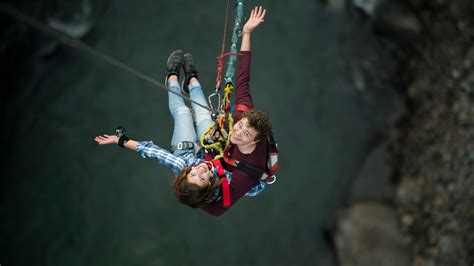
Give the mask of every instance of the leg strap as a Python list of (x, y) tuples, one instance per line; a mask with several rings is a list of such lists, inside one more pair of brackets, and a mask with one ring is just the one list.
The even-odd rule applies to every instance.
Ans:
[(172, 145), (170, 150), (172, 153), (176, 151), (176, 150), (180, 150), (193, 149), (194, 147), (194, 142), (188, 141), (184, 141), (174, 145)]

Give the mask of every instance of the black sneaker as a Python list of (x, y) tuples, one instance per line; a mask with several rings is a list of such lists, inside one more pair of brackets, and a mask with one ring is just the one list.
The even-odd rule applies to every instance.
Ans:
[(184, 63), (183, 64), (183, 68), (185, 75), (182, 86), (181, 86), (183, 95), (184, 94), (189, 95), (189, 90), (188, 86), (191, 78), (193, 77), (197, 78), (198, 77), (197, 73), (198, 73), (196, 68), (194, 64), (192, 55), (193, 54), (187, 53), (183, 55), (183, 59)]
[(180, 50), (174, 50), (170, 55), (167, 60), (167, 75), (165, 80), (165, 84), (167, 85), (167, 81), (170, 75), (177, 75), (179, 79), (180, 70), (183, 64), (183, 52)]

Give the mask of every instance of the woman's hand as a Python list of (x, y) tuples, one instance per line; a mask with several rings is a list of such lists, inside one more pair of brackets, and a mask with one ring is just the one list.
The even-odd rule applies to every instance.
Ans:
[(118, 144), (119, 138), (117, 136), (113, 135), (109, 135), (103, 134), (105, 135), (97, 136), (95, 139), (95, 140), (99, 145), (112, 144)]
[(256, 7), (252, 10), (249, 18), (243, 27), (243, 34), (249, 34), (259, 25), (264, 21), (266, 10), (261, 6), (257, 7)]

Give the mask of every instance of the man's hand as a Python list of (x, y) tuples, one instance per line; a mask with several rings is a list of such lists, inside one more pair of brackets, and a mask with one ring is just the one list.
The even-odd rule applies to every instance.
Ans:
[(105, 135), (97, 136), (95, 139), (95, 140), (99, 145), (112, 144), (118, 144), (119, 138), (117, 136), (113, 135), (109, 135), (103, 134)]
[(252, 10), (249, 18), (243, 27), (243, 34), (249, 34), (260, 24), (264, 21), (266, 10), (261, 6), (257, 7), (256, 7)]

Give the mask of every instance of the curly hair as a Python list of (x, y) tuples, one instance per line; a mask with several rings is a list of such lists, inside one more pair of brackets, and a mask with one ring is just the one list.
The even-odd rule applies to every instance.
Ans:
[(196, 208), (207, 202), (209, 202), (212, 198), (214, 190), (221, 184), (221, 180), (216, 180), (213, 178), (211, 178), (211, 182), (209, 186), (205, 187), (200, 187), (195, 184), (189, 183), (187, 179), (188, 174), (191, 170), (191, 167), (186, 167), (176, 176), (172, 185), (174, 195), (179, 202), (187, 205), (193, 208)]
[(272, 125), (268, 117), (267, 113), (264, 112), (257, 109), (251, 109), (246, 111), (241, 114), (241, 119), (246, 118), (250, 126), (255, 129), (257, 133), (255, 137), (255, 141), (259, 141), (267, 137), (272, 128)]

